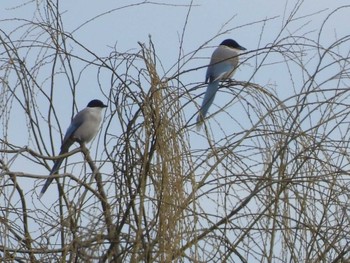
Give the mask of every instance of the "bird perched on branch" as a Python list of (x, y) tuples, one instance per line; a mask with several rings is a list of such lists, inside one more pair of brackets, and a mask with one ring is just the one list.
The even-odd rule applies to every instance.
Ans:
[[(108, 106), (101, 101), (96, 99), (89, 102), (86, 108), (82, 110), (76, 114), (67, 130), (63, 141), (61, 146), (60, 155), (67, 153), (71, 145), (75, 142), (84, 143), (88, 143), (94, 138), (98, 131), (102, 120), (102, 109)], [(56, 174), (58, 170), (64, 159), (64, 157), (56, 160), (52, 169), (49, 176)], [(53, 178), (48, 178), (45, 183), (38, 198), (40, 199), (47, 189), (53, 180)]]
[(230, 39), (226, 39), (216, 48), (211, 57), (210, 63), (207, 69), (205, 83), (208, 83), (207, 89), (199, 112), (198, 114), (196, 126), (198, 131), (200, 130), (203, 123), (208, 110), (211, 105), (212, 104), (219, 86), (219, 82), (232, 77), (239, 63), (239, 60), (238, 56), (240, 51), (246, 50), (247, 49), (241, 46), (234, 40)]

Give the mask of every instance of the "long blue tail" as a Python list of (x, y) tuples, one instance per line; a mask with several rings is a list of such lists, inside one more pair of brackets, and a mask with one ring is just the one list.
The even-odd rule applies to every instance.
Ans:
[[(61, 158), (57, 159), (49, 175), (50, 176), (51, 176), (57, 173), (64, 159), (65, 158)], [(54, 178), (48, 178), (45, 183), (40, 193), (38, 198), (40, 199), (46, 191), (52, 182)], [(68, 141), (70, 142), (66, 142), (63, 146), (62, 144), (61, 150), (59, 156), (68, 152), (69, 148), (73, 143), (73, 142)]]
[(204, 120), (209, 108), (213, 102), (217, 91), (219, 87), (219, 80), (217, 80), (210, 83), (209, 83), (206, 91), (205, 96), (203, 100), (202, 105), (197, 117), (197, 121), (196, 125), (197, 127), (197, 131), (201, 131), (200, 130), (204, 122)]

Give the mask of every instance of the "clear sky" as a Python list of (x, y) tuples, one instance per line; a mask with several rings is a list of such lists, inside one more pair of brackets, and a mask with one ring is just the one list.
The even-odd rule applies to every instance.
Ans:
[[(346, 1), (316, 1), (261, 1), (257, 0), (236, 2), (232, 1), (193, 1), (190, 9), (190, 1), (176, 1), (176, 6), (173, 2), (165, 1), (151, 2), (164, 4), (142, 4), (143, 1), (105, 1), (97, 3), (80, 0), (59, 2), (65, 32), (72, 32), (73, 36), (82, 44), (100, 56), (107, 56), (115, 45), (117, 50), (121, 52), (131, 51), (136, 52), (139, 48), (138, 42), (148, 43), (148, 36), (151, 35), (158, 56), (168, 77), (177, 72), (175, 65), (178, 59), (181, 35), (184, 34), (182, 46), (182, 54), (188, 54), (196, 50), (202, 45), (214, 37), (197, 56), (184, 65), (184, 70), (206, 65), (215, 46), (226, 38), (232, 38), (248, 49), (248, 57), (252, 57), (256, 49), (265, 47), (278, 38), (291, 13), (295, 12), (288, 28), (283, 30), (282, 36), (291, 33), (304, 36), (316, 40), (319, 35), (321, 25), (330, 12), (343, 5)], [(284, 82), (288, 73), (280, 68), (278, 74), (274, 71), (262, 69), (254, 75), (256, 61), (250, 60), (238, 70), (234, 77), (238, 80), (248, 80), (253, 76), (253, 81), (261, 86), (274, 85), (281, 98), (289, 94), (285, 87), (289, 84)], [(320, 35), (321, 45), (327, 46), (347, 33), (347, 26), (346, 15), (348, 9), (338, 10), (331, 18)], [(46, 15), (38, 12), (32, 14), (36, 5), (30, 4), (21, 6), (22, 1), (4, 1), (0, 14), (2, 19), (11, 18), (37, 19)], [(83, 107), (93, 97), (99, 97), (101, 93), (93, 84), (97, 82), (96, 71), (86, 71), (80, 78), (78, 88), (78, 107)], [(183, 75), (182, 79), (185, 84), (197, 83), (204, 81), (205, 69), (203, 68)], [(21, 22), (11, 21), (2, 23), (2, 28), (5, 32), (9, 32)], [(282, 58), (270, 56), (266, 63), (275, 62)], [(225, 94), (218, 94), (214, 102), (219, 104)], [(223, 123), (224, 114), (216, 115), (216, 120)], [(83, 51), (77, 47), (72, 46), (72, 50), (78, 54)], [(216, 37), (217, 33), (229, 32)], [(76, 71), (82, 70), (77, 63)], [(186, 31), (182, 31), (186, 21)], [(57, 107), (65, 108), (60, 103)], [(215, 106), (209, 111), (214, 112)], [(163, 69), (159, 69), (160, 75)], [(266, 19), (266, 23), (261, 22)]]

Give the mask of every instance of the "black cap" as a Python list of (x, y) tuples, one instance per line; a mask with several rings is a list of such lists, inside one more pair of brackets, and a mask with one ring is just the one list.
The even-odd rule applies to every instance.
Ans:
[(245, 50), (247, 49), (243, 47), (238, 44), (235, 40), (231, 39), (227, 39), (223, 41), (220, 45), (222, 45), (233, 48), (241, 50)]
[(95, 107), (97, 107), (104, 108), (108, 106), (106, 105), (101, 101), (97, 99), (93, 99), (95, 100), (91, 100), (88, 104), (87, 107), (92, 107), (90, 108)]

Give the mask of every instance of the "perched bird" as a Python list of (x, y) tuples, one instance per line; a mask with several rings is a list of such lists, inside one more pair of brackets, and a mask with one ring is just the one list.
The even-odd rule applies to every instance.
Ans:
[[(93, 139), (97, 133), (102, 119), (102, 109), (108, 106), (99, 100), (96, 99), (89, 102), (86, 108), (82, 110), (76, 114), (67, 130), (63, 141), (61, 146), (60, 155), (67, 153), (71, 145), (75, 142), (83, 143), (87, 143)], [(58, 171), (60, 166), (65, 158), (60, 158), (56, 160), (49, 176), (56, 174)], [(45, 183), (38, 198), (40, 199), (47, 189), (53, 180), (53, 178), (48, 178)]]
[(211, 57), (210, 63), (207, 69), (205, 83), (208, 83), (207, 89), (199, 112), (198, 114), (196, 126), (198, 131), (200, 130), (203, 123), (208, 110), (211, 105), (212, 104), (219, 86), (219, 82), (232, 77), (235, 71), (238, 66), (239, 60), (238, 56), (240, 51), (247, 49), (241, 46), (234, 40), (230, 39), (226, 39), (216, 48)]

